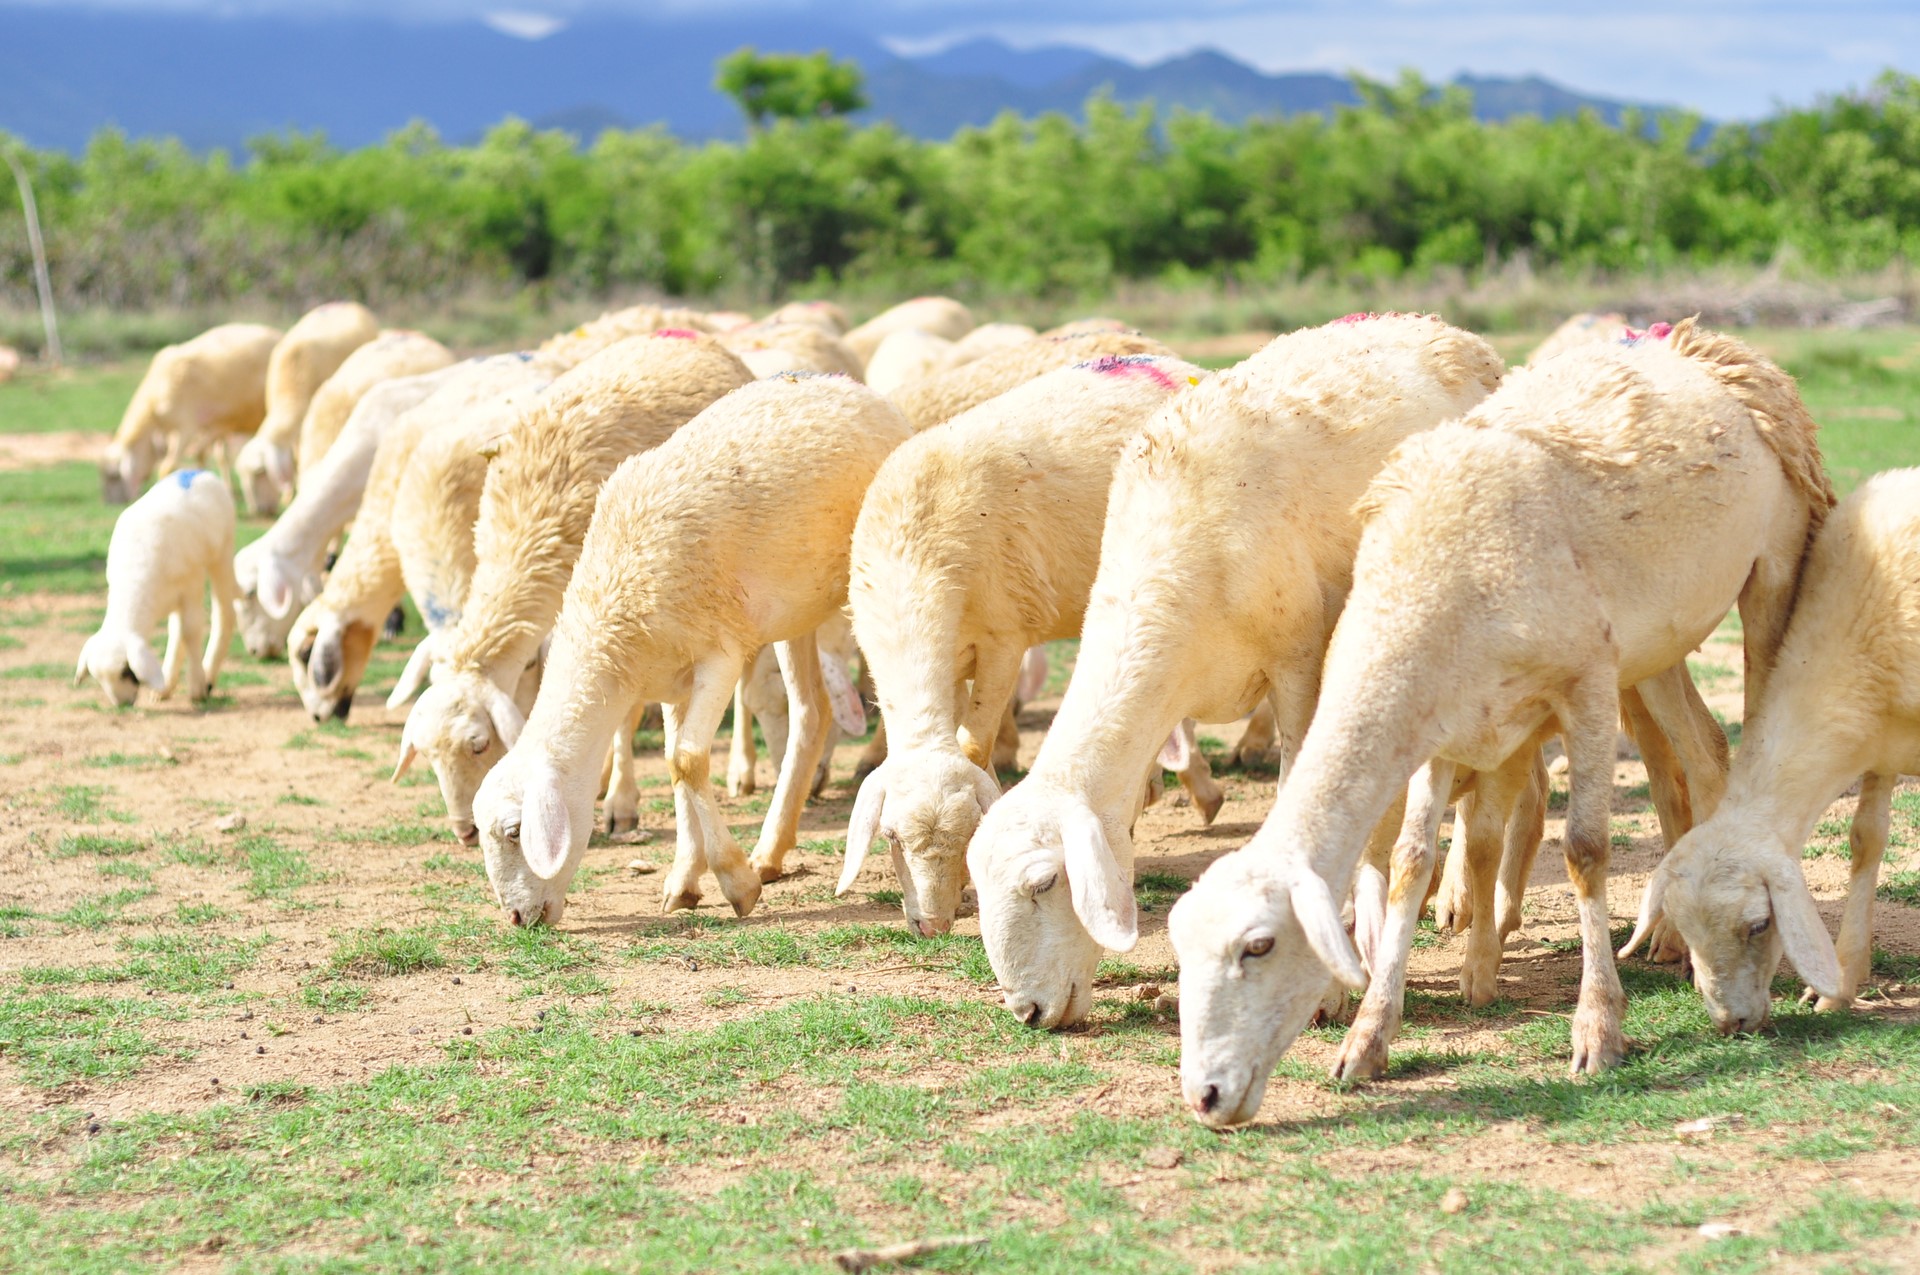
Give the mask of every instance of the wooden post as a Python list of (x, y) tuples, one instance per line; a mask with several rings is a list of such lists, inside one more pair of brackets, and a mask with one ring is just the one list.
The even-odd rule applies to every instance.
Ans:
[(29, 241), (34, 260), (35, 279), (46, 338), (45, 356), (50, 365), (57, 368), (63, 361), (46, 256), (30, 180), (24, 169), (9, 151), (0, 151), (0, 157), (5, 159), (16, 180), (27, 225)]

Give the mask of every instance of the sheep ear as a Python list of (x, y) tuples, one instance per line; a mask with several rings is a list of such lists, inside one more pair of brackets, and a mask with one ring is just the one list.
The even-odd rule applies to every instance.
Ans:
[(1159, 750), (1158, 763), (1163, 770), (1179, 773), (1187, 769), (1191, 760), (1189, 740), (1190, 721), (1183, 721), (1166, 739)]
[(267, 452), (267, 472), (274, 482), (283, 487), (291, 486), (294, 480), (293, 460), (289, 450), (278, 447), (270, 447)]
[(1137, 941), (1137, 914), (1129, 874), (1122, 869), (1109, 844), (1099, 817), (1090, 809), (1076, 801), (1061, 811), (1064, 860), (1074, 911), (1092, 937), (1104, 947), (1117, 951), (1129, 951)]
[(851, 888), (869, 854), (872, 843), (878, 835), (886, 794), (886, 763), (882, 764), (867, 775), (858, 792), (848, 827), (843, 868), (835, 891), (836, 897), (842, 896)]
[(1831, 1000), (1843, 999), (1843, 975), (1835, 946), (1822, 921), (1798, 865), (1783, 861), (1768, 868), (1766, 878), (1774, 917), (1787, 955), (1802, 980), (1819, 995)]
[(541, 880), (550, 881), (559, 875), (571, 853), (573, 838), (571, 817), (556, 774), (545, 766), (535, 766), (529, 776), (522, 821), (521, 847), (524, 859), (530, 871)]
[(428, 679), (434, 657), (435, 639), (437, 635), (429, 634), (415, 646), (393, 690), (386, 701), (386, 706), (390, 709), (400, 708), (418, 692)]
[(88, 661), (90, 648), (93, 642), (91, 636), (80, 651), (73, 677), (72, 686), (77, 688), (82, 685), (89, 671)]
[(1367, 980), (1358, 952), (1341, 922), (1340, 909), (1325, 878), (1306, 868), (1289, 887), (1289, 896), (1295, 917), (1309, 945), (1336, 981), (1352, 991), (1366, 988)]
[(140, 683), (152, 689), (159, 690), (164, 686), (165, 675), (160, 661), (144, 638), (135, 636), (127, 638), (126, 651), (130, 667)]
[(866, 730), (865, 705), (840, 659), (823, 648), (816, 647), (817, 655), (834, 718), (843, 733), (853, 736), (863, 735)]
[(1016, 697), (1023, 703), (1033, 700), (1044, 689), (1049, 669), (1047, 656), (1044, 646), (1029, 647), (1023, 656), (1016, 687)]
[(511, 696), (489, 681), (486, 684), (485, 700), (491, 721), (505, 748), (509, 750), (513, 748), (525, 723), (525, 718)]
[(977, 802), (982, 813), (986, 812), (1000, 796), (1000, 791), (997, 781), (993, 775), (983, 768), (969, 763), (972, 774)]
[(272, 556), (268, 554), (260, 565), (256, 589), (256, 596), (264, 610), (275, 619), (283, 619), (291, 609), (293, 598), (293, 588), (291, 582)]
[(418, 751), (412, 740), (403, 732), (400, 754), (390, 779), (390, 783), (397, 783), (406, 774), (418, 755)]
[(1625, 959), (1649, 937), (1662, 918), (1664, 893), (1671, 874), (1665, 862), (1657, 866), (1644, 891), (1634, 931), (1617, 953), (1618, 959)]

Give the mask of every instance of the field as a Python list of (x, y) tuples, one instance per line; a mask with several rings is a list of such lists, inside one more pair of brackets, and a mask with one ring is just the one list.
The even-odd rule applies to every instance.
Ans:
[[(1564, 1076), (1579, 957), (1570, 891), (1553, 845), (1542, 855), (1496, 1003), (1469, 1012), (1455, 991), (1462, 942), (1425, 928), (1416, 942), (1406, 1024), (1385, 1081), (1352, 1088), (1325, 1079), (1339, 1031), (1313, 1029), (1283, 1062), (1256, 1125), (1224, 1136), (1200, 1128), (1179, 1105), (1177, 1015), (1155, 1003), (1174, 982), (1166, 909), (1209, 860), (1247, 841), (1272, 800), (1272, 773), (1229, 771), (1229, 801), (1211, 830), (1175, 801), (1149, 809), (1139, 827), (1140, 947), (1106, 962), (1091, 1023), (1062, 1036), (1030, 1032), (1001, 1010), (973, 919), (936, 941), (907, 935), (883, 860), (835, 900), (857, 742), (841, 745), (827, 798), (806, 809), (797, 867), (746, 921), (722, 908), (657, 915), (673, 820), (656, 734), (644, 739), (642, 842), (593, 845), (560, 930), (503, 926), (476, 855), (450, 838), (430, 772), (388, 783), (402, 718), (381, 705), (421, 627), (380, 650), (348, 724), (313, 725), (283, 668), (235, 655), (212, 704), (109, 709), (95, 686), (69, 686), (76, 650), (101, 616), (101, 563), (111, 524), (90, 461), (139, 374), (125, 365), (0, 386), (0, 1222), (0, 1269), (15, 1271), (220, 1270), (830, 1270), (834, 1250), (930, 1236), (983, 1237), (919, 1260), (929, 1270), (1702, 1271), (1915, 1269), (1920, 1253), (1920, 783), (1901, 787), (1878, 910), (1873, 985), (1849, 1015), (1814, 1015), (1783, 976), (1774, 1027), (1761, 1037), (1721, 1038), (1673, 968), (1623, 961), (1631, 1052), (1622, 1068), (1591, 1082)], [(1838, 487), (1920, 458), (1920, 331), (1752, 333), (1802, 379)], [(1613, 914), (1623, 937), (1660, 844), (1640, 763), (1623, 758), (1615, 778)], [(1737, 620), (1695, 656), (1696, 679), (1737, 740), (1741, 684)], [(1831, 928), (1846, 879), (1848, 798), (1822, 823), (1805, 863)], [(1052, 685), (1023, 717), (1023, 756), (1031, 757), (1062, 688), (1072, 644), (1058, 644)], [(765, 792), (723, 804), (743, 837), (765, 811)], [(1218, 764), (1237, 727), (1211, 727), (1202, 740)]]

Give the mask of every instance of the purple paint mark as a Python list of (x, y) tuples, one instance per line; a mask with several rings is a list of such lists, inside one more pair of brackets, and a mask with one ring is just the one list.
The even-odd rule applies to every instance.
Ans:
[(657, 338), (688, 340), (698, 340), (698, 334), (690, 330), (674, 328), (663, 328), (655, 331), (652, 335)]
[(1075, 365), (1077, 369), (1100, 375), (1117, 376), (1143, 375), (1169, 393), (1179, 388), (1179, 382), (1164, 370), (1158, 358), (1148, 355), (1133, 355), (1121, 356), (1109, 355)]

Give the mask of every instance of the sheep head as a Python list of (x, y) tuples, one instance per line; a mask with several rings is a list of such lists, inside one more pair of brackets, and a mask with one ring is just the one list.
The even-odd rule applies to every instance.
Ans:
[[(297, 591), (292, 570), (273, 552), (264, 538), (242, 548), (235, 556), (235, 574), (240, 593), (235, 604), (236, 622), (246, 650), (257, 659), (272, 659), (284, 654), (296, 614), (294, 602), (306, 605), (318, 592), (320, 582), (316, 572), (299, 578)], [(270, 598), (278, 607), (268, 605)]]
[(1137, 918), (1131, 886), (1132, 844), (1126, 836), (1113, 837), (1100, 816), (1078, 796), (1021, 784), (987, 812), (968, 849), (968, 862), (978, 897), (983, 941), (1009, 1011), (1028, 1025), (1046, 1029), (1069, 1026), (1083, 1019), (1091, 1006), (1093, 979), (1102, 949), (1130, 950), (1137, 938)]
[(474, 799), (474, 816), (489, 880), (510, 925), (557, 924), (564, 914), (566, 892), (593, 827), (593, 775), (563, 774), (543, 746), (529, 742), (511, 751), (486, 775)]
[(1791, 959), (1802, 979), (1823, 997), (1838, 998), (1843, 981), (1837, 952), (1822, 923), (1793, 850), (1766, 823), (1725, 808), (1676, 842), (1647, 885), (1635, 931), (1619, 954), (1624, 957), (1639, 945), (1663, 916), (1678, 930), (1690, 950), (1696, 983), (1719, 1030), (1727, 1034), (1760, 1029), (1770, 1018), (1772, 980), (1783, 954)]
[(350, 713), (353, 695), (364, 673), (379, 630), (377, 625), (345, 617), (317, 602), (308, 606), (295, 622), (289, 636), (289, 658), (296, 688), (313, 721), (345, 720)]
[(83, 646), (78, 658), (73, 683), (77, 688), (88, 676), (92, 677), (116, 707), (128, 707), (135, 701), (139, 687), (143, 685), (156, 692), (164, 692), (164, 669), (146, 638), (137, 634), (102, 630), (92, 635)]
[(1178, 957), (1181, 1030), (1181, 1085), (1188, 1106), (1205, 1125), (1223, 1127), (1251, 1120), (1258, 1112), (1272, 1068), (1310, 1021), (1328, 989), (1329, 977), (1351, 989), (1366, 982), (1359, 958), (1342, 925), (1339, 906), (1328, 883), (1304, 863), (1242, 849), (1215, 862), (1169, 912), (1169, 933)]
[(868, 776), (861, 786), (849, 826), (846, 861), (835, 893), (843, 894), (851, 887), (876, 837), (886, 839), (902, 895), (902, 907), (910, 928), (925, 938), (951, 931), (967, 878), (966, 855), (968, 844), (983, 816), (999, 795), (995, 779), (956, 750), (951, 753), (910, 753), (893, 756)]
[(524, 720), (508, 694), (479, 672), (461, 671), (436, 682), (423, 692), (407, 718), (394, 778), (397, 782), (417, 757), (425, 757), (436, 775), (453, 833), (464, 845), (476, 845), (479, 833), (474, 813), (474, 799), (485, 777), (515, 743)]

